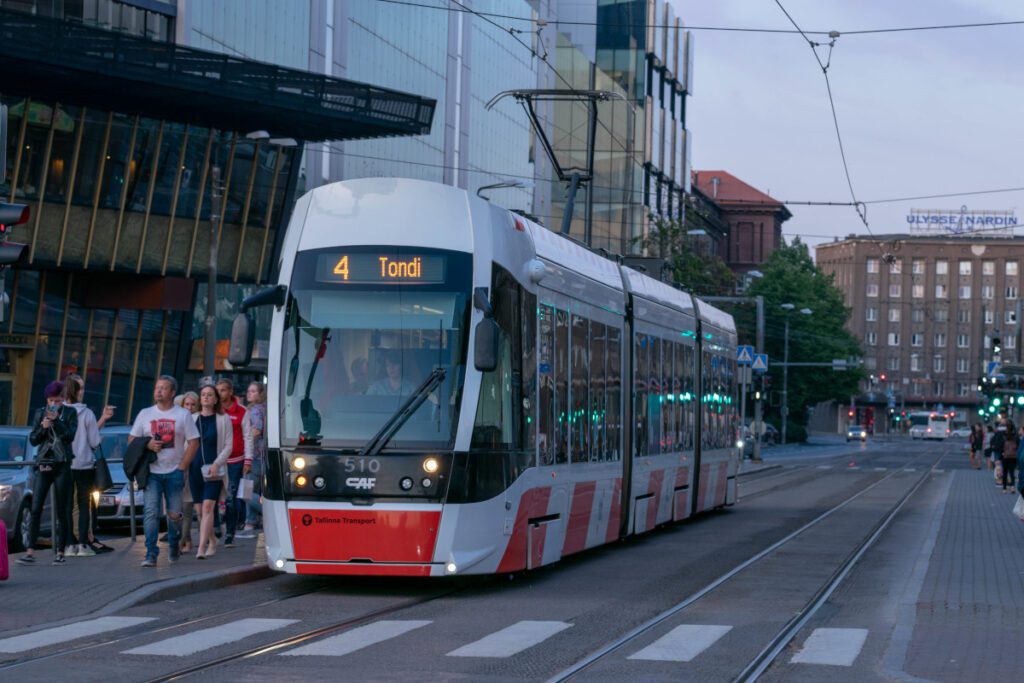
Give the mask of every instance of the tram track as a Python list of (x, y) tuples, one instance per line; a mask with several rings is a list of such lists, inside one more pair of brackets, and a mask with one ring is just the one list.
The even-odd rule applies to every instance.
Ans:
[[(777, 541), (740, 563), (677, 603), (611, 641), (546, 680), (551, 683), (573, 680), (624, 647), (667, 622), (724, 585), (738, 575), (766, 558), (902, 472), (913, 468), (924, 458), (935, 456), (923, 452), (909, 462), (871, 483)], [(755, 682), (771, 665), (779, 655), (843, 582), (863, 555), (870, 549), (911, 498), (933, 474), (949, 452), (940, 455), (888, 509), (866, 535), (847, 555), (830, 576), (775, 634), (753, 659), (748, 662), (733, 680), (739, 683)]]

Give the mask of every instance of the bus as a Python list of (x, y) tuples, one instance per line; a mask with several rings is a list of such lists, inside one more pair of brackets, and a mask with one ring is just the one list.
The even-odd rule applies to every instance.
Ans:
[(950, 436), (951, 428), (951, 423), (949, 415), (935, 411), (920, 411), (910, 413), (908, 417), (910, 425), (910, 435), (912, 439), (933, 439), (944, 440)]
[(273, 570), (303, 574), (402, 576), (441, 576), (516, 572), (550, 564), (566, 556), (736, 502), (738, 410), (736, 395), (736, 327), (730, 314), (459, 188), (417, 180), (369, 177), (321, 186), (299, 198), (284, 239), (277, 283), (246, 300), (232, 330), (230, 360), (237, 367), (251, 361), (254, 324), (248, 309), (273, 305), (268, 366), (268, 459), (262, 491), (267, 562)]

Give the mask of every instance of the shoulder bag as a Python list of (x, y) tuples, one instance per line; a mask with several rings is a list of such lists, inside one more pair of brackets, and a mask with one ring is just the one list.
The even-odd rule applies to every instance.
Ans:
[[(197, 418), (200, 434), (201, 457), (203, 462), (201, 469), (203, 479), (207, 481), (215, 481), (220, 479), (220, 476), (211, 476), (212, 463), (208, 462), (205, 456), (205, 440), (202, 425), (202, 415)], [(216, 421), (216, 416), (213, 417)]]
[(95, 488), (101, 492), (113, 487), (113, 482), (108, 463), (105, 458), (101, 444), (98, 450), (99, 456), (95, 461), (94, 467), (95, 475)]

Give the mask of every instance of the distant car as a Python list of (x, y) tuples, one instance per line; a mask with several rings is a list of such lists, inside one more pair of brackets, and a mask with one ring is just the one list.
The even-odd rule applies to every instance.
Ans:
[(963, 437), (965, 438), (971, 436), (971, 430), (969, 426), (959, 426), (951, 431), (950, 436), (955, 437)]
[[(27, 546), (32, 517), (32, 503), (35, 472), (31, 465), (35, 457), (35, 448), (29, 442), (28, 437), (31, 430), (27, 427), (0, 426), (0, 517), (8, 528), (8, 544), (10, 552), (19, 552)], [(48, 496), (40, 522), (40, 531), (49, 534), (50, 526), (50, 504)]]
[(857, 439), (863, 442), (866, 442), (867, 432), (866, 428), (860, 425), (849, 425), (847, 431), (847, 442)]

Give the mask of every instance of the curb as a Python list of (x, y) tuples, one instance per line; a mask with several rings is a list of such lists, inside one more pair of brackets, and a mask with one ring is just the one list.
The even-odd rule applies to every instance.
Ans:
[(742, 477), (754, 474), (771, 470), (783, 468), (781, 464), (773, 464), (761, 467), (737, 473), (737, 477)]

